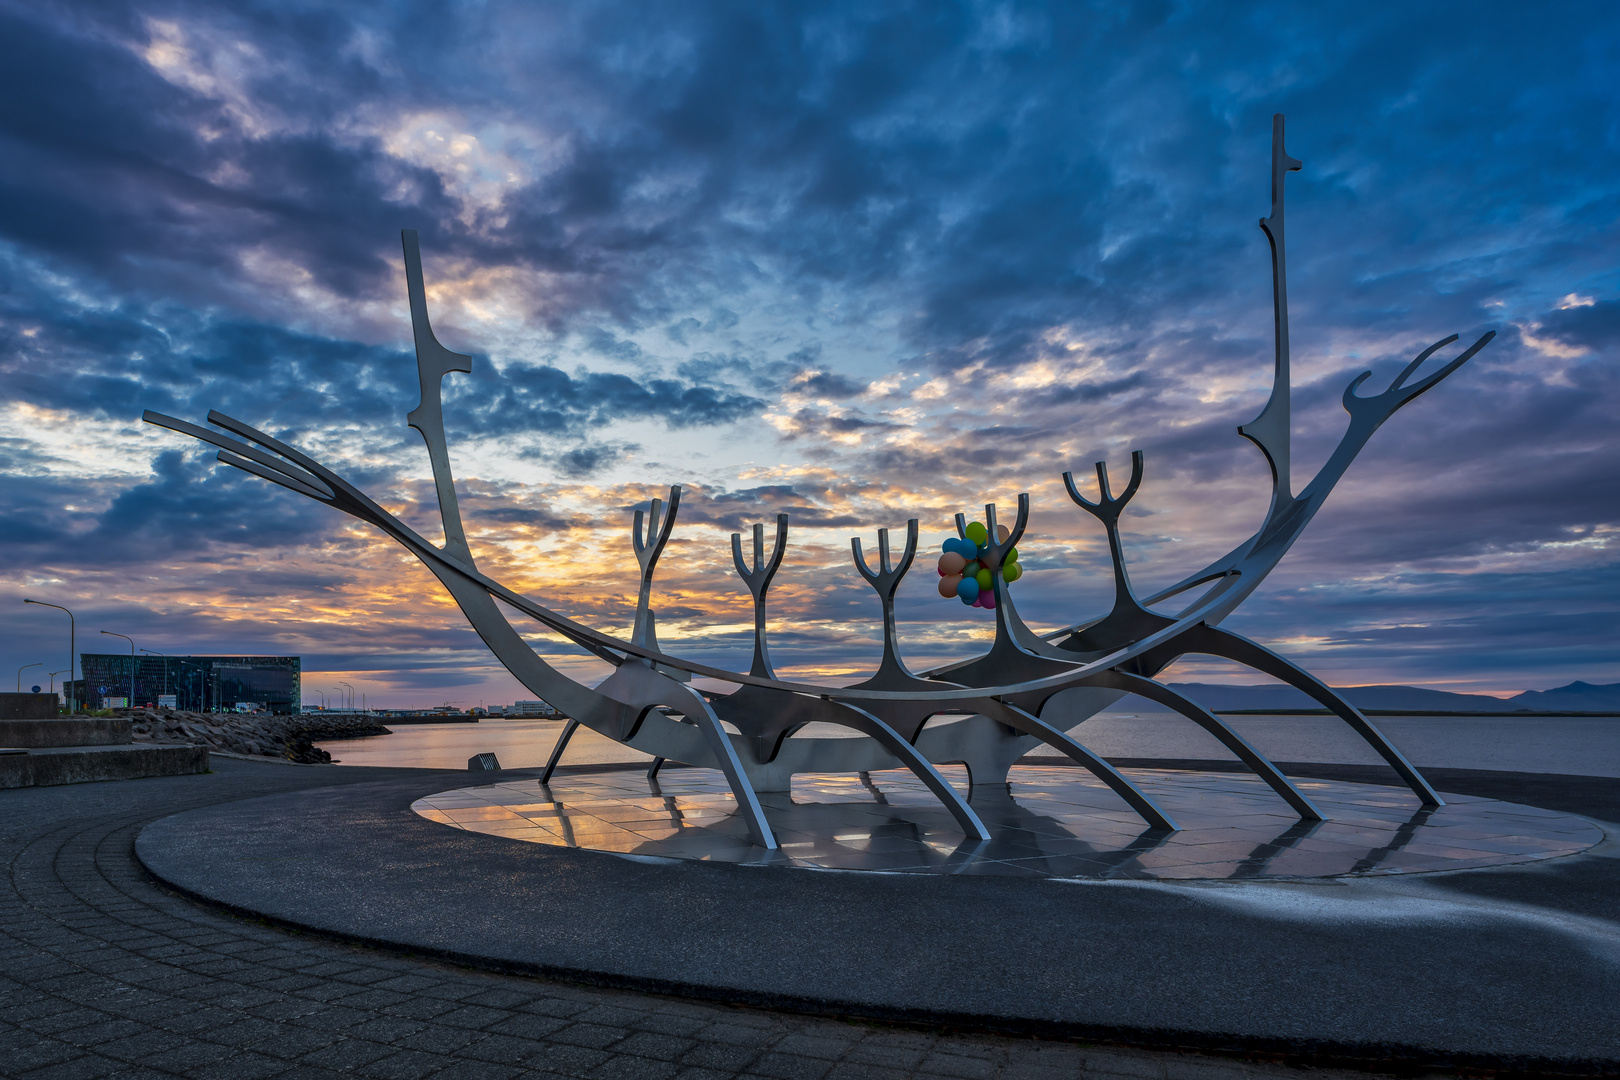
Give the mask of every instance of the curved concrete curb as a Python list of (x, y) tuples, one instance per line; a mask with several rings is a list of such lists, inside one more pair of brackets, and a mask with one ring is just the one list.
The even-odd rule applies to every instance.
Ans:
[(1399, 880), (1262, 884), (1072, 884), (1011, 879), (790, 871), (697, 864), (653, 864), (466, 833), (419, 819), (408, 806), (443, 777), (403, 779), (248, 800), (175, 815), (146, 827), (137, 843), (138, 858), (158, 880), (196, 899), (319, 934), (505, 971), (820, 1014), (1151, 1047), (1266, 1055), (1304, 1063), (1413, 1068), (1503, 1069), (1574, 1075), (1620, 1075), (1612, 1034), (1615, 987), (1613, 857), (1588, 855), (1515, 868)]

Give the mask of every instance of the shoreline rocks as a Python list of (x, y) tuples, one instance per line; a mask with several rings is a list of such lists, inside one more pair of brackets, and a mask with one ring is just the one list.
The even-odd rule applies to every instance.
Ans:
[(313, 745), (314, 741), (391, 734), (391, 730), (367, 715), (343, 714), (198, 713), (178, 710), (145, 708), (115, 710), (115, 715), (130, 719), (135, 743), (206, 745), (212, 750), (238, 754), (276, 758), (307, 764), (332, 763), (331, 754)]

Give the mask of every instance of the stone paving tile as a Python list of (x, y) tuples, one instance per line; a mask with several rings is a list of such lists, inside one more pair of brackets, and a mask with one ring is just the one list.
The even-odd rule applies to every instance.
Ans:
[(528, 1080), (924, 1080), (1048, 1080), (1147, 1076), (1193, 1080), (1282, 1079), (1298, 1070), (1229, 1060), (889, 1028), (483, 973), (284, 932), (195, 905), (154, 885), (132, 857), (141, 824), (193, 806), (352, 779), (359, 770), (306, 770), (221, 761), (212, 775), (0, 792), (0, 850), (9, 874), (0, 888), (0, 1076), (29, 1078), (80, 1077), (315, 1080), (321, 1078)]

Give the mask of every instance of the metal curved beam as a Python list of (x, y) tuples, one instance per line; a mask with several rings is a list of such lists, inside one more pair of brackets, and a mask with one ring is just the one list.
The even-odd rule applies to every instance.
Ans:
[(1118, 671), (1112, 671), (1088, 678), (1087, 684), (1125, 690), (1169, 706), (1206, 730), (1242, 760), (1305, 820), (1325, 820), (1322, 812), (1282, 774), (1280, 770), (1249, 743), (1206, 709), (1185, 696), (1154, 680)]
[(826, 717), (828, 721), (842, 724), (871, 737), (897, 758), (918, 777), (952, 814), (969, 839), (991, 840), (990, 832), (978, 815), (933, 765), (891, 727), (875, 715), (852, 705), (827, 700), (826, 704), (837, 709), (841, 715)]
[(1170, 815), (1149, 796), (1105, 760), (1076, 740), (1025, 710), (1009, 704), (997, 702), (995, 711), (985, 713), (1022, 732), (1040, 739), (1095, 775), (1120, 796), (1154, 829), (1178, 831), (1180, 827)]
[(1302, 691), (1341, 718), (1392, 766), (1426, 808), (1437, 808), (1445, 804), (1439, 795), (1418, 771), (1366, 716), (1330, 687), (1282, 656), (1249, 639), (1218, 627), (1200, 626), (1178, 638), (1176, 649), (1229, 659), (1276, 678)]
[(543, 786), (548, 784), (567, 746), (580, 726), (580, 721), (570, 718), (559, 736), (549, 757), (539, 781)]

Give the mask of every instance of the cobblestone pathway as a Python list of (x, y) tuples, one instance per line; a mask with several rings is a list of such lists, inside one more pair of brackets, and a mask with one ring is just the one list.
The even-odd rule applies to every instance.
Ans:
[(1298, 1075), (1298, 1070), (1203, 1057), (1093, 1048), (1073, 1044), (902, 1030), (490, 974), (290, 933), (201, 907), (155, 886), (134, 860), (133, 843), (141, 824), (188, 807), (302, 787), (385, 777), (390, 771), (250, 764), (216, 759), (215, 775), (0, 791), (0, 846), (8, 873), (0, 898), (0, 1074), (8, 1077), (218, 1077), (230, 1080), (350, 1076), (387, 1078), (556, 1076), (594, 1080), (714, 1080), (741, 1075), (788, 1080), (885, 1080), (932, 1076), (979, 1080), (1054, 1080), (1083, 1076), (1237, 1077)]

